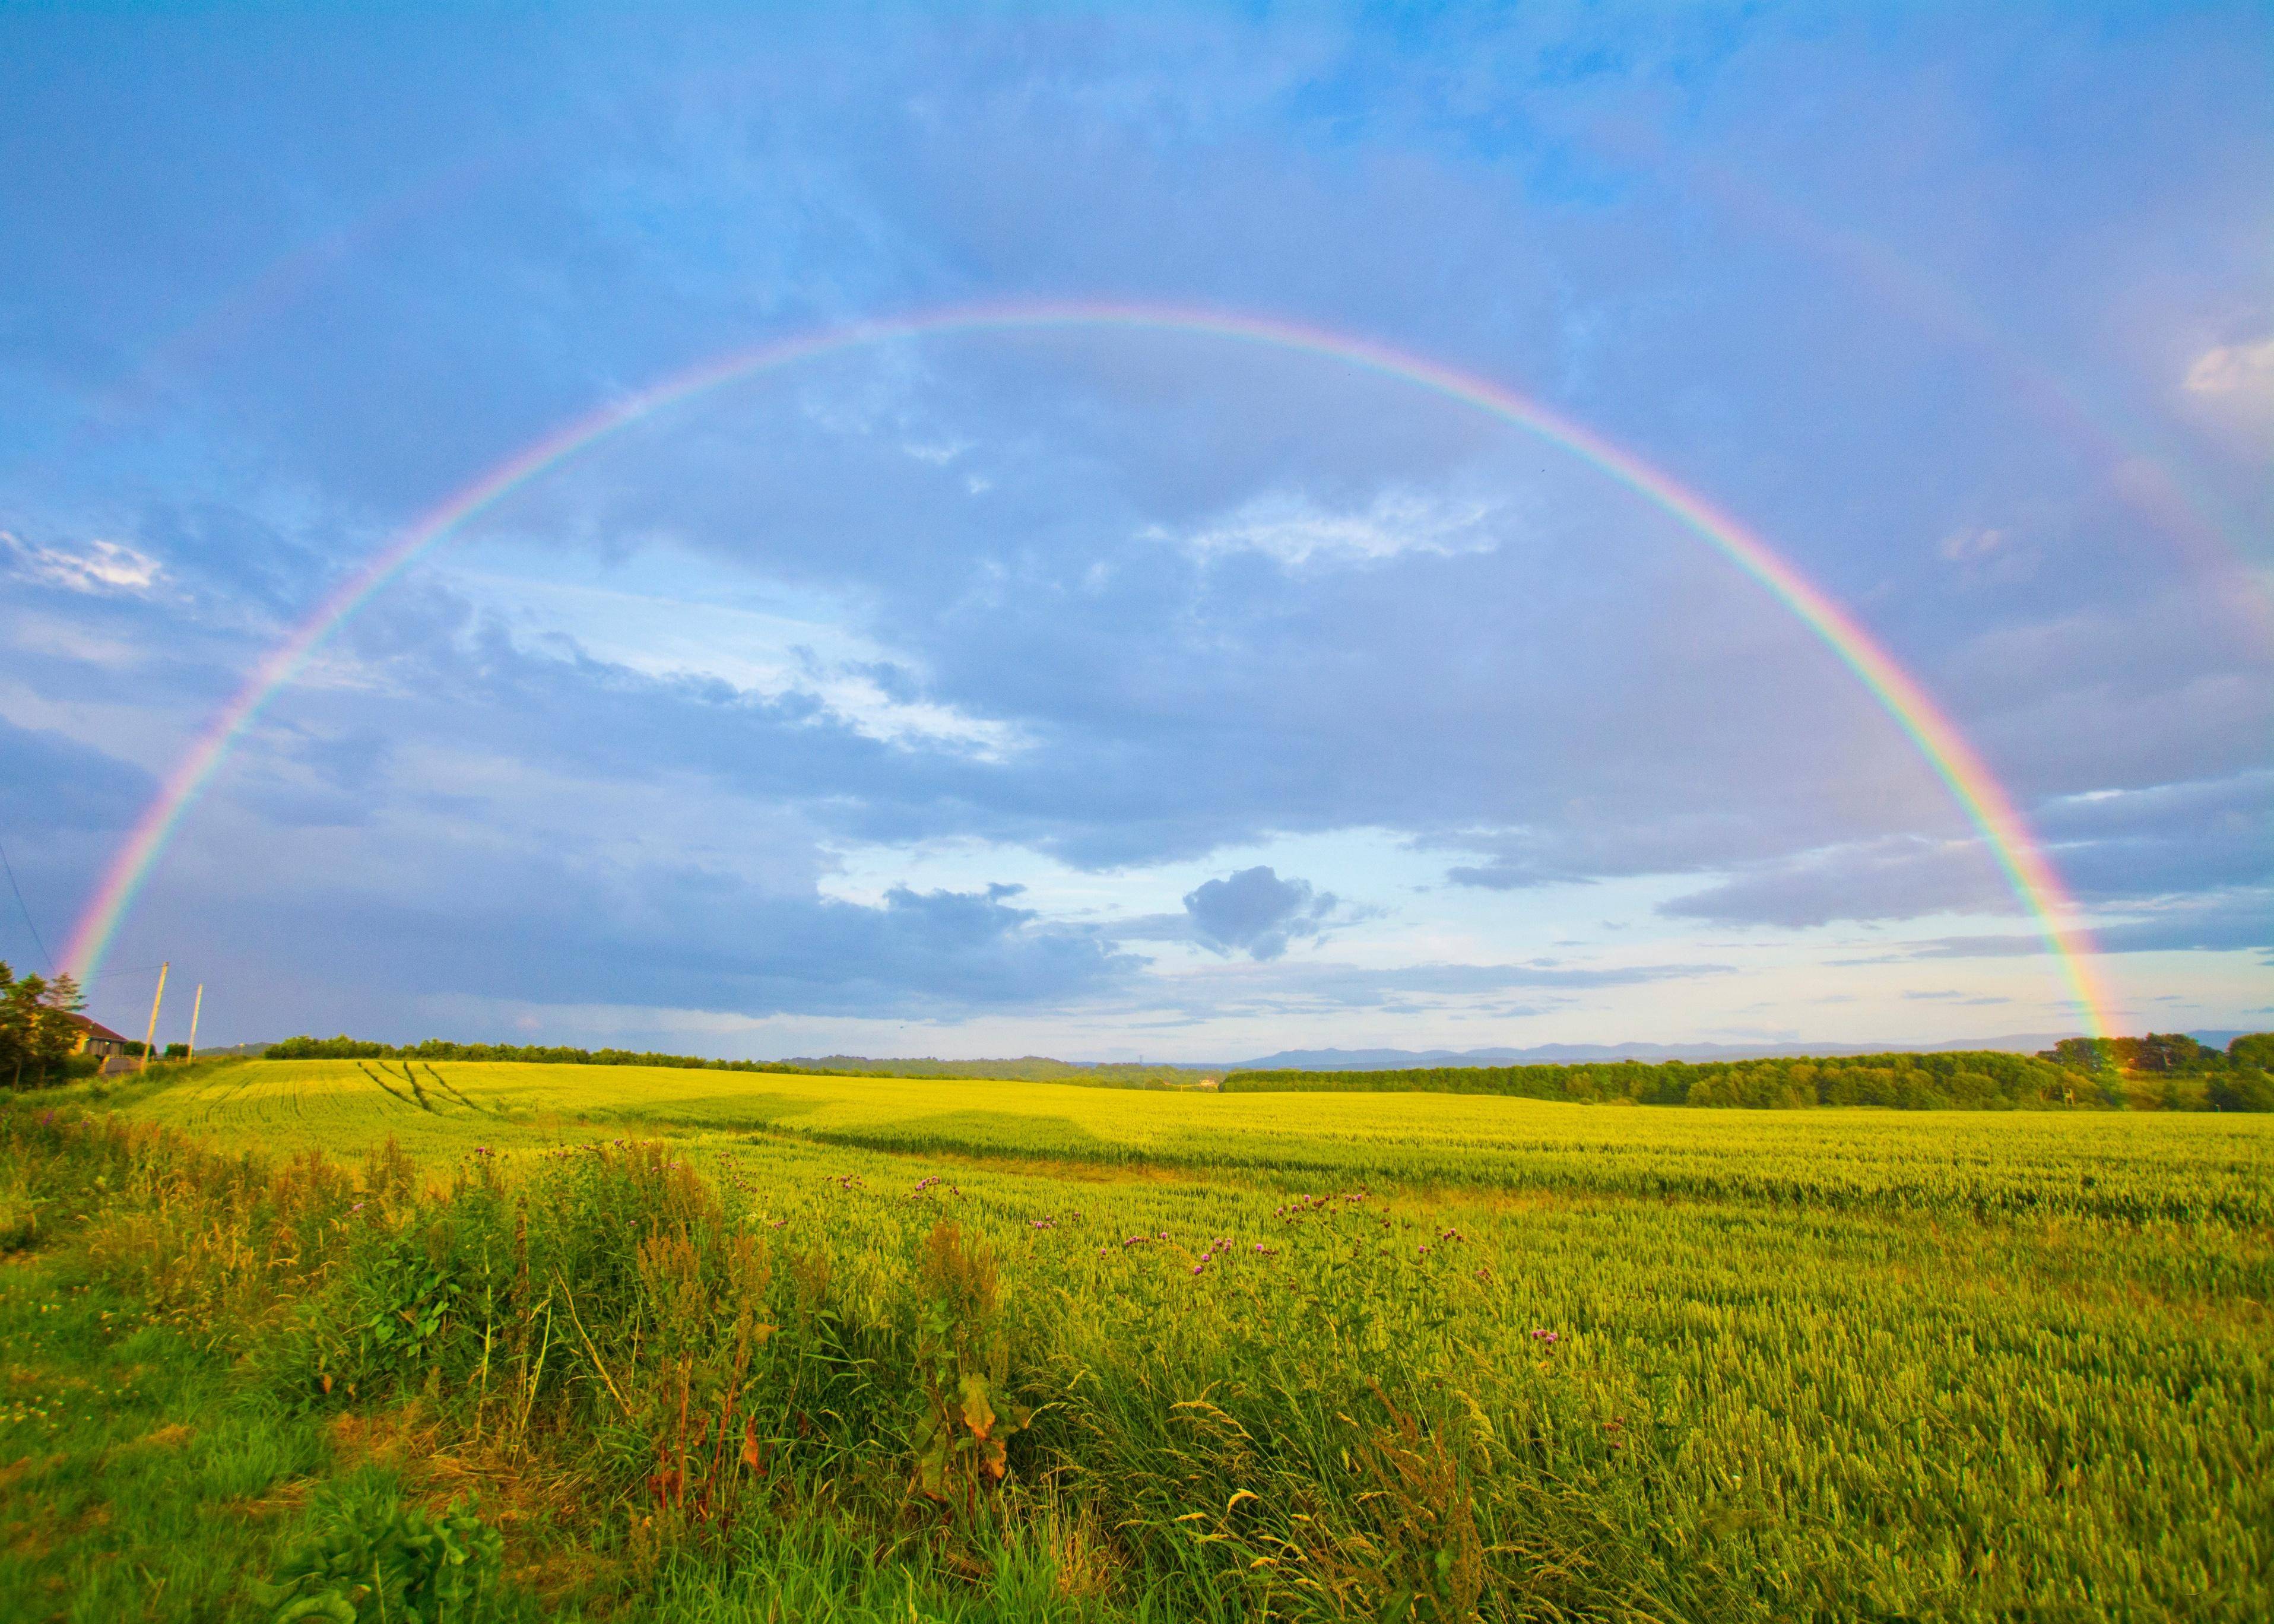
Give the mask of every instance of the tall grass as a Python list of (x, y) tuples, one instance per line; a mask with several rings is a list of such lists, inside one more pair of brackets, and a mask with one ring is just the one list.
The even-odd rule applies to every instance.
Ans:
[[(575, 1133), (468, 1066), (410, 1110), (345, 1067), (333, 1098), (294, 1093), (299, 1113), (484, 1137), (424, 1163), (385, 1146), (357, 1165), (222, 1156), (145, 1127), (0, 1113), (9, 1175), (72, 1240), (93, 1275), (237, 1361), (280, 1405), (316, 1417), (419, 1412), (443, 1448), (539, 1483), (575, 1545), (602, 1553), (626, 1596), (689, 1616), (758, 1616), (753, 1575), (864, 1564), (875, 1575), (823, 1605), (1002, 1616), (1341, 1619), (2235, 1616), (2273, 1604), (2274, 1363), (2263, 1315), (2274, 1264), (2249, 1199), (2190, 1188), (2201, 1166), (2252, 1167), (2260, 1139), (2173, 1137), (2176, 1122), (2041, 1116), (2002, 1143), (1891, 1117), (1886, 1136), (1794, 1123), (1786, 1139), (1700, 1111), (1686, 1140), (1624, 1129), (1635, 1114), (1480, 1100), (1487, 1172), (1459, 1179), (1458, 1125), (1432, 1129), (1394, 1098), (1302, 1102), (1306, 1116), (1244, 1115), (1291, 1102), (1111, 1096), (1071, 1132), (1017, 1093), (930, 1090), (915, 1116), (866, 1082), (751, 1130)], [(658, 1102), (659, 1118), (716, 1123), (752, 1103), (692, 1095)], [(1000, 1166), (927, 1158), (945, 1145), (1062, 1156)], [(1234, 1143), (1207, 1148), (1183, 1116), (1133, 1125), (1120, 1104), (1193, 1114)], [(1099, 1143), (1177, 1177), (1124, 1179)], [(266, 1069), (200, 1110), (256, 1100)], [(1587, 1182), (1557, 1170), (1592, 1159), (1617, 1170)], [(1938, 1179), (1956, 1145), (1976, 1165)]]

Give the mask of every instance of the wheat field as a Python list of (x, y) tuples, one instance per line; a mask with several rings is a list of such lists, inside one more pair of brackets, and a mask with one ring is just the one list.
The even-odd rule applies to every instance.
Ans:
[[(1041, 1417), (1009, 1456), (1111, 1526), (1125, 1560), (1233, 1616), (1349, 1615), (1361, 1595), (1451, 1596), (1455, 1617), (2243, 1617), (2273, 1607), (2274, 1346), (2265, 1307), (2274, 1276), (2274, 1120), (2245, 1116), (1667, 1109), (1428, 1095), (1212, 1095), (1006, 1081), (840, 1078), (544, 1065), (320, 1061), (240, 1064), (157, 1091), (130, 1109), (212, 1142), (357, 1157), (393, 1139), (433, 1181), (561, 1182), (640, 1154), (719, 1191), (727, 1221), (818, 1276), (846, 1325), (900, 1325), (943, 1219), (985, 1251), (999, 1277), (1003, 1378)], [(835, 1470), (904, 1448), (879, 1422), (847, 1422)]]

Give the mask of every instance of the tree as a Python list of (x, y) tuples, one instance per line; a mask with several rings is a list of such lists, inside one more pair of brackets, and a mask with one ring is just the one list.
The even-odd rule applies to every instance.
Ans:
[(72, 1018), (83, 1003), (77, 982), (67, 974), (49, 980), (35, 974), (17, 977), (9, 965), (0, 961), (0, 1067), (5, 1067), (12, 1086), (23, 1087), (28, 1071), (34, 1085), (47, 1081), (77, 1045), (80, 1027)]
[(2274, 1112), (2274, 1078), (2263, 1071), (2237, 1067), (2227, 1073), (2213, 1077), (2207, 1090), (2210, 1103), (2214, 1110), (2235, 1112)]
[(2114, 1071), (2118, 1065), (2117, 1040), (2078, 1037), (2060, 1040), (2050, 1051), (2044, 1051), (2040, 1057), (2051, 1060), (2074, 1070), (2091, 1073)]
[(2137, 1053), (2132, 1063), (2137, 1071), (2162, 1074), (2181, 1074), (2202, 1070), (2203, 1058), (2208, 1053), (2197, 1041), (2184, 1034), (2151, 1034), (2137, 1041)]
[(2214, 1077), (2208, 1088), (2212, 1109), (2224, 1111), (2274, 1112), (2274, 1034), (2263, 1033), (2237, 1037), (2227, 1046), (2225, 1075)]

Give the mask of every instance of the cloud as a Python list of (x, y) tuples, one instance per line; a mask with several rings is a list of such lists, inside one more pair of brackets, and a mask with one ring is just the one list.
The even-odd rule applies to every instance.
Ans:
[(2263, 341), (2213, 347), (2199, 356), (2188, 369), (2184, 386), (2196, 395), (2256, 400), (2274, 399), (2274, 337)]
[[(2258, 951), (2274, 959), (2274, 887), (2243, 888), (2175, 897), (2129, 910), (2133, 916), (2097, 926), (2089, 933), (2094, 948), (2104, 953)], [(1946, 937), (1907, 945), (1882, 954), (1841, 961), (1852, 965), (1894, 963), (1919, 959), (2029, 957), (2048, 951), (2044, 939), (2036, 934), (1992, 934)]]
[(2010, 539), (2007, 531), (1996, 527), (1953, 531), (1945, 538), (1938, 549), (1945, 560), (1958, 563), (1971, 562), (1987, 558), (2005, 548)]
[(2036, 822), (2071, 890), (2085, 901), (2120, 909), (2150, 902), (2160, 906), (2184, 894), (2210, 896), (2233, 886), (2247, 886), (2274, 872), (2274, 771), (2258, 769), (2225, 777), (2100, 791), (2054, 801), (2042, 808)]
[(1196, 939), (1221, 954), (1244, 951), (1258, 962), (1282, 957), (1292, 939), (1317, 936), (1341, 905), (1333, 893), (1315, 893), (1308, 881), (1280, 878), (1270, 866), (1256, 866), (1203, 883), (1182, 898)]
[[(1487, 522), (1494, 515), (1487, 505), (1404, 489), (1378, 491), (1364, 509), (1324, 508), (1308, 495), (1277, 490), (1258, 497), (1225, 518), (1201, 526), (1178, 538), (1182, 545), (1201, 555), (1244, 551), (1263, 554), (1292, 569), (1314, 562), (1380, 562), (1410, 552), (1446, 555), (1486, 550), (1497, 541)], [(1169, 539), (1168, 533), (1156, 526), (1147, 533), (1156, 539)]]
[(2101, 951), (2116, 953), (2185, 951), (2213, 951), (2250, 950), (2274, 955), (2274, 886), (2166, 898), (2141, 916), (2099, 928), (2093, 936)]
[(1665, 901), (1656, 910), (1666, 917), (1698, 919), (1724, 924), (1809, 928), (1841, 921), (1901, 920), (1948, 912), (2011, 913), (2019, 906), (1979, 843), (1901, 837), (1803, 853), (1753, 866), (1714, 885)]
[[(360, 1010), (398, 1031), (410, 999), (442, 995), (547, 1003), (611, 1003), (702, 1009), (754, 1018), (806, 1015), (905, 1019), (949, 1018), (992, 1010), (1046, 1011), (1126, 990), (1144, 960), (1015, 905), (1016, 889), (892, 891), (876, 906), (771, 888), (715, 868), (658, 862), (628, 865), (456, 851), (447, 841), (430, 846), (418, 872), (391, 868), (362, 877), (366, 883), (305, 886), (286, 909), (262, 899), (173, 889), (151, 903), (157, 920), (193, 914), (230, 934), (233, 951), (306, 985), (310, 966), (293, 937), (315, 918), (357, 918), (358, 971), (339, 995), (365, 1004), (364, 984), (386, 989), (378, 1006)], [(327, 844), (279, 830), (275, 846), (318, 850)], [(251, 981), (238, 996), (247, 1004), (276, 997)]]
[(0, 718), (0, 815), (9, 833), (28, 829), (105, 831), (126, 828), (144, 807), (155, 786), (147, 772), (82, 741), (56, 732), (17, 726)]
[(1966, 527), (1948, 532), (1937, 548), (1940, 557), (1954, 567), (1957, 577), (1971, 585), (1991, 584), (2010, 586), (2030, 578), (2040, 563), (2040, 547), (2022, 539), (2012, 529), (2002, 527)]
[(1378, 966), (1305, 959), (1217, 969), (1169, 977), (1158, 995), (1194, 1019), (1265, 1016), (1319, 1017), (1355, 1011), (1422, 1013), (1476, 1007), (1477, 999), (1504, 998), (1481, 1011), (1505, 1019), (1547, 1011), (1556, 1001), (1505, 1002), (1504, 996), (1514, 992), (1575, 994), (1720, 976), (1734, 973), (1731, 966), (1709, 962), (1628, 966), (1563, 966), (1554, 963), (1428, 963)]
[(157, 559), (125, 544), (102, 539), (90, 540), (79, 550), (34, 545), (9, 532), (0, 531), (0, 542), (13, 558), (13, 573), (22, 579), (87, 595), (147, 593), (166, 572)]

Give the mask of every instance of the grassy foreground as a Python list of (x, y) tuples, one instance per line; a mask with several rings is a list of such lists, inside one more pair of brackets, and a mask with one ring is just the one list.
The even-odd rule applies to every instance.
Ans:
[(297, 1062), (207, 1069), (42, 1122), (46, 1103), (0, 1113), (0, 1617), (276, 1617), (316, 1594), (327, 1550), (380, 1571), (356, 1618), (431, 1570), (468, 1578), (444, 1615), (827, 1619), (2240, 1618), (2274, 1613), (2274, 1120), (2242, 1116), (1671, 1111), (1424, 1095), (1158, 1095), (1047, 1085), (449, 1064)]

